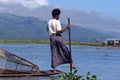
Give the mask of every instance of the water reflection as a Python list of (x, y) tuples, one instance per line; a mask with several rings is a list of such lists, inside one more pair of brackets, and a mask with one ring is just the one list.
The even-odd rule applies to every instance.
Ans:
[(53, 75), (49, 77), (1, 77), (0, 80), (61, 80), (60, 76), (59, 78), (58, 75)]
[(5, 78), (0, 78), (0, 80), (40, 80), (40, 78), (38, 77), (3, 77)]
[(61, 80), (60, 76), (59, 78), (58, 75), (52, 75), (51, 77), (50, 75), (50, 80)]

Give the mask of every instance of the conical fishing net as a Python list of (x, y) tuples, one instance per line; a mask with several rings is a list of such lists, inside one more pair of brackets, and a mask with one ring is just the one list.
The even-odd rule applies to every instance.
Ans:
[(23, 58), (9, 52), (5, 50), (0, 48), (0, 74), (28, 74), (35, 73), (39, 72), (39, 70), (38, 66), (37, 66), (29, 61)]

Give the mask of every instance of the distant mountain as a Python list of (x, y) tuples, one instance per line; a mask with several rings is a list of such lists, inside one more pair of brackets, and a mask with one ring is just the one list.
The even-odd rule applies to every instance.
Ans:
[(46, 31), (46, 21), (39, 20), (38, 18), (30, 17), (23, 17), (14, 15), (6, 14), (0, 14), (0, 39), (23, 39), (21, 40), (26, 39), (48, 39), (48, 37)]
[[(61, 14), (61, 22), (66, 23), (67, 23), (67, 18), (69, 17), (71, 18), (71, 22), (72, 24), (81, 26), (85, 28), (94, 30), (102, 32), (103, 30), (105, 33), (105, 35), (109, 33), (110, 35), (115, 36), (112, 34), (118, 32), (116, 33), (120, 34), (120, 22), (119, 18), (117, 19), (118, 18), (114, 18), (111, 16), (104, 15), (99, 12), (93, 11), (76, 10), (72, 10), (61, 8), (60, 8), (62, 13)], [(10, 5), (6, 6), (0, 5), (0, 13), (8, 13), (17, 15), (22, 16), (26, 16), (24, 17), (29, 16), (36, 17), (42, 20), (47, 20), (51, 18), (51, 11), (52, 11), (54, 7), (50, 6), (42, 6), (35, 9), (31, 9), (24, 7), (26, 6), (22, 6), (18, 4), (16, 5)], [(119, 37), (118, 35), (117, 37)]]
[[(46, 30), (46, 27), (47, 21), (40, 20), (39, 18), (31, 17), (25, 17), (19, 16), (8, 14), (0, 14), (0, 39), (8, 39), (23, 40), (49, 40), (49, 38), (48, 34)], [(98, 40), (102, 41), (106, 38), (110, 36), (108, 36), (104, 35), (100, 33), (87, 29), (83, 28), (79, 26), (72, 25), (71, 32), (72, 41), (93, 41)], [(63, 36), (65, 40), (68, 40), (68, 33), (66, 32), (62, 34), (64, 35)], [(62, 24), (62, 26), (66, 26), (66, 24)]]

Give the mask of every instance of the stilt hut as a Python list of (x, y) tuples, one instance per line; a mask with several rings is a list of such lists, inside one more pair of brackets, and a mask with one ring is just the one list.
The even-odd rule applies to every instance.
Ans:
[(105, 42), (105, 46), (120, 46), (120, 38), (108, 38), (110, 39), (106, 39)]

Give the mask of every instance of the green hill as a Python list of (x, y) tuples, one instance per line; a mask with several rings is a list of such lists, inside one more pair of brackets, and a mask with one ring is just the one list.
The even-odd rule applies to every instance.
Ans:
[[(4, 39), (17, 40), (48, 40), (49, 38), (48, 34), (46, 30), (46, 27), (47, 21), (40, 20), (39, 18), (31, 17), (24, 17), (8, 14), (0, 14), (0, 39)], [(83, 28), (79, 26), (72, 25), (71, 32), (71, 36), (73, 41), (93, 41), (97, 39), (99, 40), (103, 40), (107, 37), (109, 36), (101, 35), (103, 34), (99, 33), (88, 29)], [(67, 40), (68, 40), (68, 34), (66, 31), (63, 35), (64, 39)], [(65, 24), (62, 24), (62, 26), (65, 26)]]

